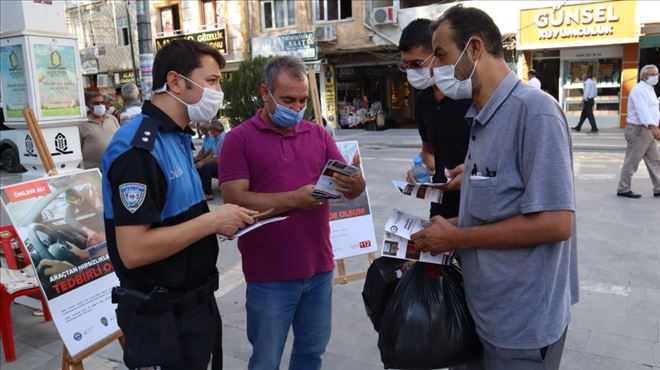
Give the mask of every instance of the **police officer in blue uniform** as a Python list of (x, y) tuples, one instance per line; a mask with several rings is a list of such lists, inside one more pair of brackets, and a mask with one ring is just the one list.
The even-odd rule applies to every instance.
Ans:
[(228, 203), (210, 211), (193, 161), (192, 144), (193, 131), (187, 125), (192, 121), (207, 121), (215, 116), (223, 98), (220, 82), (224, 59), (218, 51), (206, 44), (187, 40), (176, 40), (159, 50), (155, 58), (153, 67), (154, 97), (143, 104), (142, 113), (117, 131), (105, 153), (103, 161), (103, 193), (106, 230), (109, 254), (121, 285), (113, 290), (113, 302), (117, 303), (117, 321), (125, 336), (124, 361), (128, 368), (159, 366), (163, 369), (206, 369), (212, 356), (213, 370), (222, 368), (221, 319), (213, 294), (219, 285), (216, 264), (218, 253), (217, 234), (232, 236), (238, 229), (254, 222), (255, 212)]

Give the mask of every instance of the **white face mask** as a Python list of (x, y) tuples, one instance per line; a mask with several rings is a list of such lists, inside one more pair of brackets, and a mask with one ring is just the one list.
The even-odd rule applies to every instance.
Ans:
[(465, 47), (459, 56), (455, 64), (452, 64), (434, 68), (433, 70), (435, 79), (435, 83), (438, 88), (444, 95), (456, 100), (461, 99), (467, 99), (472, 97), (472, 83), (471, 79), (479, 60), (475, 61), (473, 69), (469, 76), (464, 80), (458, 80), (455, 76), (455, 66), (457, 65), (467, 49), (472, 38), (470, 38)]
[(106, 106), (103, 104), (93, 105), (93, 114), (98, 117), (102, 117), (106, 112)]
[(425, 89), (434, 85), (435, 81), (432, 77), (430, 72), (430, 68), (420, 68), (416, 69), (408, 69), (406, 70), (408, 82), (416, 89), (421, 90)]
[[(406, 68), (407, 79), (411, 86), (412, 86), (416, 89), (421, 90), (425, 89), (434, 85), (435, 82), (431, 75), (430, 68), (426, 67), (419, 68)], [(420, 65), (424, 65), (429, 59), (429, 58), (433, 57), (431, 64), (435, 58), (433, 55), (429, 55)]]
[(648, 76), (647, 80), (645, 81), (651, 86), (655, 86), (658, 82), (658, 75), (653, 75), (655, 76)]
[(203, 90), (202, 98), (197, 103), (191, 104), (186, 103), (172, 94), (167, 90), (167, 83), (161, 88), (153, 91), (156, 93), (160, 93), (165, 92), (183, 104), (186, 105), (189, 117), (192, 122), (208, 121), (214, 118), (223, 102), (224, 94), (221, 90), (220, 92), (207, 87), (203, 87), (186, 77), (180, 74), (178, 75), (189, 81)]

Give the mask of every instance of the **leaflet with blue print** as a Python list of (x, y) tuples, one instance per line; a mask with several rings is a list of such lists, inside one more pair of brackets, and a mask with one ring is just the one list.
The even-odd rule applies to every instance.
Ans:
[(351, 176), (360, 171), (358, 167), (352, 166), (336, 160), (329, 160), (326, 164), (317, 182), (313, 191), (313, 196), (319, 199), (338, 199), (342, 197), (342, 194), (337, 190), (333, 181), (332, 182), (332, 177), (336, 172), (347, 176)]
[(393, 209), (388, 220), (385, 225), (385, 230), (381, 252), (381, 256), (445, 265), (450, 264), (452, 253), (448, 252), (433, 256), (428, 252), (419, 252), (414, 248), (415, 242), (411, 240), (411, 235), (431, 225), (431, 222), (414, 215), (406, 213), (397, 209)]

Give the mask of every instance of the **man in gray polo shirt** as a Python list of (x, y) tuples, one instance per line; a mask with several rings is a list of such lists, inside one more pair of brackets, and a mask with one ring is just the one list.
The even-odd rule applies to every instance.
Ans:
[(570, 132), (565, 117), (557, 103), (549, 94), (522, 83), (509, 69), (502, 55), (501, 34), (491, 18), (481, 10), (459, 6), (451, 8), (432, 24), (436, 85), (451, 99), (473, 98), (474, 103), (466, 117), (471, 124), (470, 142), (462, 179), (459, 217), (454, 219), (434, 217), (432, 226), (412, 236), (418, 248), (433, 254), (456, 249), (463, 268), (466, 298), (484, 348), (483, 358), (463, 366), (464, 369), (513, 370), (558, 369), (570, 316), (570, 306), (578, 301), (577, 254), (574, 227), (575, 203)]

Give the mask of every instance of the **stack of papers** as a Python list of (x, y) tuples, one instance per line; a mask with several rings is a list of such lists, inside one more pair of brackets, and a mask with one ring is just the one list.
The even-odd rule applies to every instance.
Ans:
[(394, 208), (385, 226), (385, 230), (381, 252), (381, 256), (446, 265), (450, 264), (452, 253), (448, 252), (433, 256), (428, 252), (419, 252), (414, 249), (414, 243), (409, 236), (431, 225), (431, 222), (411, 214), (406, 213)]
[(347, 176), (351, 176), (360, 171), (359, 168), (352, 166), (336, 160), (329, 160), (326, 164), (317, 182), (313, 191), (313, 196), (319, 199), (338, 199), (342, 197), (342, 194), (338, 191), (336, 189), (334, 182), (332, 181), (332, 177), (336, 172)]

